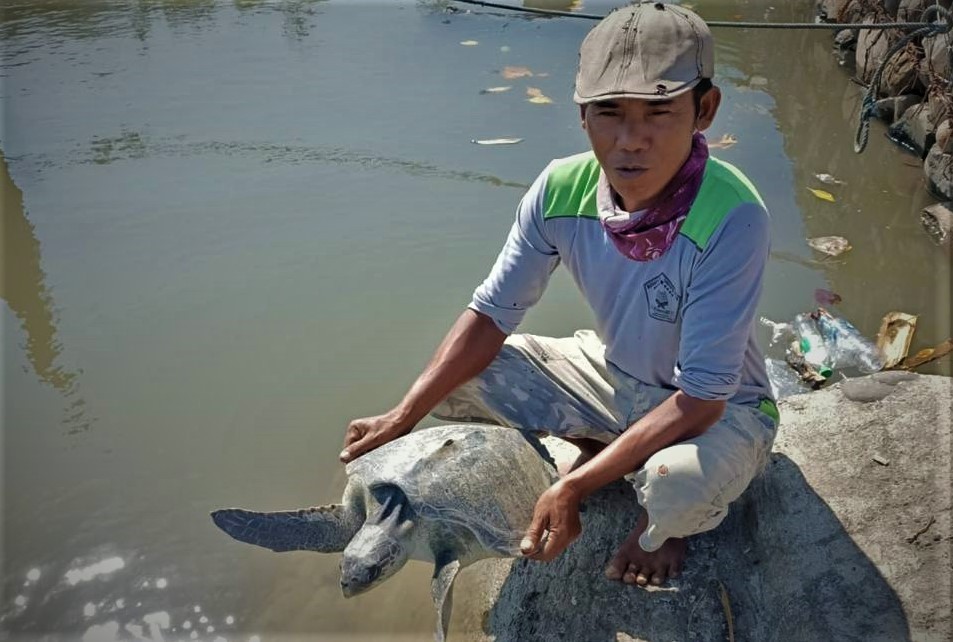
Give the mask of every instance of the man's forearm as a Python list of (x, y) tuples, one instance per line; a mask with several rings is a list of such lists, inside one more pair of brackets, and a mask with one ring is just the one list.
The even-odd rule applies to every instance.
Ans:
[(590, 460), (566, 476), (562, 481), (581, 498), (639, 468), (655, 453), (670, 445), (702, 434), (722, 416), (726, 402), (701, 400), (691, 397), (680, 391), (675, 391), (669, 398), (627, 429), (622, 435)]
[(438, 347), (430, 361), (395, 410), (404, 422), (413, 425), (419, 421), (456, 388), (484, 370), (500, 351), (506, 336), (489, 317), (468, 309), (462, 313)]

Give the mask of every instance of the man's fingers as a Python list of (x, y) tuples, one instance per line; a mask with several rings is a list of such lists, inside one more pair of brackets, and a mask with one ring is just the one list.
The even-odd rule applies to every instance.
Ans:
[(365, 435), (353, 443), (347, 444), (340, 454), (339, 457), (341, 461), (346, 463), (356, 458), (375, 447), (373, 440), (370, 435)]
[(531, 556), (540, 550), (544, 531), (549, 521), (544, 517), (535, 515), (532, 522), (520, 544), (520, 548), (522, 555)]

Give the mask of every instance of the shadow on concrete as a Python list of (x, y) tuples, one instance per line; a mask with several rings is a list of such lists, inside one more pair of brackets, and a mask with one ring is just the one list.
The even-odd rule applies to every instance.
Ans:
[(824, 500), (815, 493), (796, 464), (785, 455), (774, 453), (765, 473), (755, 481), (716, 530), (690, 539), (689, 557), (683, 575), (667, 589), (648, 590), (624, 586), (603, 578), (602, 569), (635, 520), (636, 494), (626, 483), (613, 484), (590, 498), (585, 508), (583, 536), (562, 556), (548, 565), (519, 560), (502, 582), (494, 607), (484, 616), (484, 633), (500, 642), (529, 642), (537, 640), (584, 640), (592, 642), (645, 641), (723, 641), (728, 639), (728, 599), (735, 641), (781, 641), (854, 640), (894, 642), (911, 639), (908, 624), (897, 595), (872, 562), (857, 545)]

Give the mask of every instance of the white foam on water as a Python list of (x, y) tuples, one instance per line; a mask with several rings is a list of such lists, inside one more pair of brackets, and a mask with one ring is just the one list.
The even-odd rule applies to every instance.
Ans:
[(207, 617), (203, 615), (199, 620), (199, 621), (201, 624), (205, 624), (209, 621)]
[(167, 580), (164, 578), (159, 578), (156, 582), (156, 587), (160, 589), (163, 589), (167, 587)]
[(100, 625), (93, 625), (86, 631), (82, 638), (82, 642), (118, 642), (118, 638), (119, 626), (118, 622), (111, 621)]
[(125, 563), (123, 559), (118, 557), (112, 557), (83, 568), (73, 569), (66, 572), (66, 581), (73, 587), (80, 582), (93, 580), (96, 576), (112, 573), (125, 567)]
[(226, 617), (225, 622), (227, 625), (231, 625), (235, 623), (235, 618), (231, 615), (230, 615)]
[(197, 639), (198, 637), (198, 633), (197, 631), (193, 631), (190, 636), (190, 639)]
[(117, 609), (121, 609), (124, 608), (125, 604), (125, 600), (122, 598), (118, 598), (120, 599), (117, 599), (115, 604)]
[(207, 627), (207, 633), (213, 633), (215, 630), (214, 626), (211, 626), (211, 625)]
[(249, 638), (248, 642), (261, 642), (261, 640), (259, 636), (258, 635), (254, 635)]
[(185, 621), (184, 621), (182, 625), (183, 629), (187, 630), (191, 629), (192, 625), (191, 621), (187, 620)]
[(22, 595), (17, 595), (14, 601), (15, 605), (19, 607), (23, 607), (27, 605), (27, 600), (26, 596)]
[(83, 613), (86, 618), (92, 617), (96, 614), (97, 608), (93, 603), (88, 603), (84, 606)]
[(227, 642), (227, 639), (221, 636), (217, 636), (213, 641), (214, 642)]
[(31, 582), (37, 581), (41, 577), (41, 572), (39, 568), (34, 568), (29, 570), (26, 576), (27, 580)]
[(201, 608), (199, 605), (195, 605), (197, 606), (194, 606), (194, 612), (196, 613), (200, 613), (202, 609)]

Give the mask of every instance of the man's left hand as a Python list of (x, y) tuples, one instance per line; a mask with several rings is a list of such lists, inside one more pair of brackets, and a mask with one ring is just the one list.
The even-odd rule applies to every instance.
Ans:
[(580, 498), (569, 486), (559, 481), (542, 494), (536, 504), (532, 521), (520, 546), (521, 551), (525, 557), (540, 561), (551, 561), (567, 548), (578, 536), (582, 529), (579, 517), (579, 508)]

